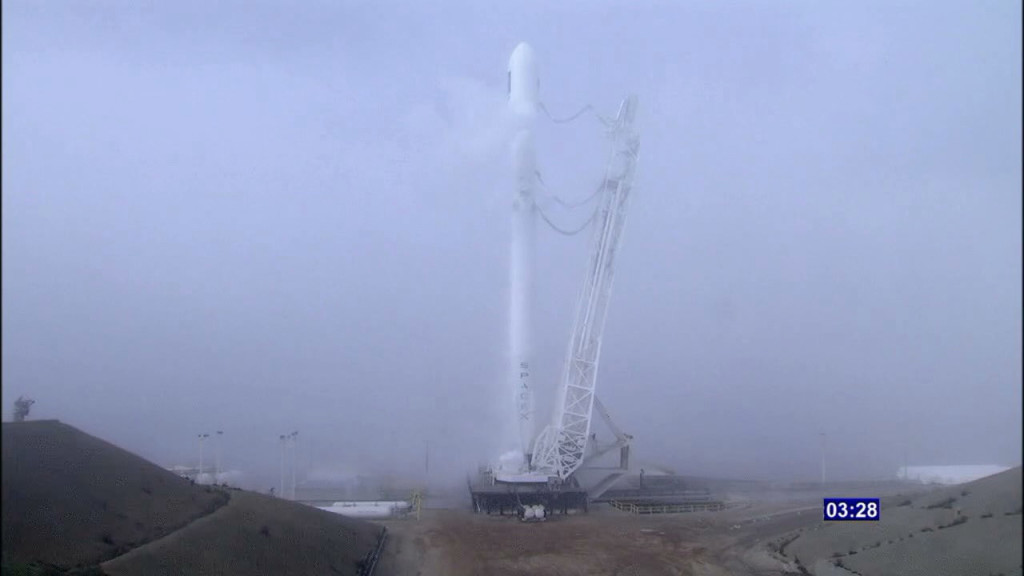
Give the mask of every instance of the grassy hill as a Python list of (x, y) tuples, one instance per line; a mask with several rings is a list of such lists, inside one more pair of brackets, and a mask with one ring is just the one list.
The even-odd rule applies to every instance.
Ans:
[(2, 424), (2, 539), (5, 576), (18, 566), (20, 573), (57, 573), (77, 569), (88, 573), (133, 574), (357, 574), (359, 564), (375, 546), (382, 528), (372, 523), (331, 514), (303, 505), (246, 492), (196, 485), (146, 460), (56, 420)]
[(30, 421), (2, 424), (2, 543), (5, 556), (12, 561), (38, 561), (64, 568), (98, 564), (140, 544), (166, 535), (226, 504), (229, 498), (226, 493), (196, 485), (116, 446), (57, 421)]

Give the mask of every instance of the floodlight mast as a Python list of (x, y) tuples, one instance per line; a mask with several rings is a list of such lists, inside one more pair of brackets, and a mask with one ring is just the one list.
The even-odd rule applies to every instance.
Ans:
[(199, 467), (197, 476), (196, 481), (198, 483), (202, 483), (202, 477), (204, 464), (203, 453), (203, 442), (210, 436), (207, 432), (198, 434), (199, 446)]

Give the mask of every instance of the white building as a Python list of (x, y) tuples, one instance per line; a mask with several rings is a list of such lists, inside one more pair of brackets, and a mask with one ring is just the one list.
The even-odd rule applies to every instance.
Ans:
[(900, 467), (897, 472), (897, 477), (904, 480), (930, 484), (954, 485), (969, 482), (1009, 470), (1012, 467), (997, 465), (948, 465), (944, 466), (908, 466)]

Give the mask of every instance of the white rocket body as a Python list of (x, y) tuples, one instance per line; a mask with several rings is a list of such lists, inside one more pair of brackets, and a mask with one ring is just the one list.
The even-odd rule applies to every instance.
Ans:
[(510, 56), (508, 73), (509, 107), (516, 124), (516, 131), (512, 141), (511, 148), (516, 187), (513, 205), (510, 274), (510, 320), (511, 380), (515, 389), (515, 403), (524, 465), (528, 465), (535, 434), (534, 400), (530, 376), (532, 314), (533, 260), (536, 215), (535, 194), (538, 182), (533, 135), (533, 127), (538, 105), (539, 79), (532, 49), (526, 43), (520, 43)]

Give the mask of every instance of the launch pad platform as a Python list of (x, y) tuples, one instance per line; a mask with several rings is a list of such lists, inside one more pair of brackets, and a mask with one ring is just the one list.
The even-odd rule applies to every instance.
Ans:
[(581, 488), (573, 478), (568, 482), (562, 484), (546, 483), (508, 483), (497, 481), (489, 471), (481, 470), (476, 478), (468, 478), (467, 482), (474, 511), (478, 513), (517, 514), (520, 506), (543, 505), (549, 514), (554, 513), (568, 514), (572, 512), (587, 512), (589, 501), (587, 492)]
[(714, 497), (706, 483), (691, 478), (674, 475), (627, 477), (616, 486), (608, 488), (593, 487), (596, 491), (591, 493), (580, 485), (574, 475), (562, 484), (550, 483), (501, 482), (488, 470), (482, 467), (475, 479), (467, 478), (474, 511), (478, 513), (514, 514), (523, 506), (542, 504), (551, 513), (565, 514), (589, 511), (590, 503), (605, 503), (616, 509), (636, 514), (648, 514), (690, 512), (703, 510), (716, 511), (724, 508), (724, 502)]

